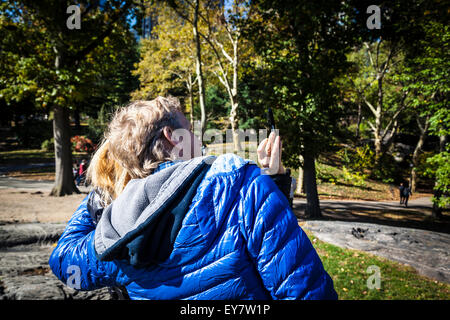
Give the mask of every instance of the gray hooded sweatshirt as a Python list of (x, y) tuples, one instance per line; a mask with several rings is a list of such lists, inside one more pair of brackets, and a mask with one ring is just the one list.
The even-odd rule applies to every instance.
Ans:
[(94, 243), (97, 256), (100, 260), (106, 261), (126, 259), (134, 267), (144, 267), (154, 263), (162, 262), (169, 257), (176, 237), (181, 227), (182, 222), (196, 193), (198, 186), (214, 160), (214, 156), (197, 157), (187, 161), (179, 161), (171, 166), (142, 179), (134, 179), (129, 182), (119, 197), (104, 209), (95, 231), (95, 238)]

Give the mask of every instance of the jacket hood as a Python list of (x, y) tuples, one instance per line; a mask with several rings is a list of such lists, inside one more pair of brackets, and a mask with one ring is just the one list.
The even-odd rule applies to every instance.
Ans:
[(97, 257), (102, 261), (121, 260), (126, 259), (133, 267), (144, 267), (161, 262), (169, 257), (176, 237), (193, 198), (199, 185), (212, 163), (216, 158), (212, 156), (194, 158), (187, 161), (177, 162), (171, 166), (142, 179), (135, 179), (131, 180), (118, 198), (105, 208), (95, 230), (94, 245)]

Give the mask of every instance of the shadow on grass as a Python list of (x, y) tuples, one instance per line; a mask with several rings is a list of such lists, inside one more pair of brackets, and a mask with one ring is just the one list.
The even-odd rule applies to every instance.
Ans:
[(338, 181), (334, 183), (337, 185), (344, 186), (352, 188), (356, 188), (367, 191), (380, 191), (377, 189), (375, 189), (371, 187), (364, 186), (360, 186), (352, 184), (345, 183)]
[(293, 212), (299, 219), (307, 221), (310, 220), (330, 220), (369, 223), (398, 227), (410, 228), (426, 230), (450, 234), (450, 214), (445, 211), (441, 219), (436, 219), (431, 216), (431, 210), (428, 206), (415, 205), (407, 208), (401, 207), (396, 208), (390, 203), (381, 203), (365, 204), (344, 202), (346, 203), (321, 202), (322, 218), (309, 218), (304, 213), (305, 207), (305, 203), (298, 203), (294, 204)]

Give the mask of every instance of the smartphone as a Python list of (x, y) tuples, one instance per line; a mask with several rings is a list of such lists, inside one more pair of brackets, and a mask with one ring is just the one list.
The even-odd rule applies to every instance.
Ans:
[(274, 131), (275, 129), (275, 123), (273, 113), (271, 108), (269, 106), (267, 113), (267, 117), (271, 131)]

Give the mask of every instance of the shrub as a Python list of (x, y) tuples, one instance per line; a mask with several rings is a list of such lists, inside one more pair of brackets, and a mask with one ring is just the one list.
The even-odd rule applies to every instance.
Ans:
[(354, 150), (347, 148), (341, 149), (338, 154), (342, 161), (345, 167), (346, 167), (352, 171), (357, 173), (363, 175), (368, 171), (372, 169), (374, 165), (374, 153), (368, 145), (362, 147), (358, 147)]
[(89, 117), (87, 121), (88, 127), (88, 135), (96, 144), (100, 142), (103, 137), (105, 131), (115, 111), (119, 106), (111, 108), (107, 108), (103, 106), (100, 109), (97, 114), (97, 118)]
[(371, 178), (382, 181), (385, 183), (393, 183), (393, 182), (397, 183), (404, 180), (404, 177), (409, 174), (409, 167), (407, 166), (398, 164), (394, 159), (392, 155), (385, 153), (380, 159), (379, 165), (374, 168), (371, 173)]
[(317, 161), (316, 164), (316, 173), (317, 183), (336, 183), (338, 179), (340, 176), (340, 171), (335, 168), (331, 166), (323, 164)]
[(363, 174), (359, 172), (356, 172), (354, 173), (350, 171), (344, 166), (343, 167), (343, 178), (345, 182), (350, 183), (356, 186), (365, 186), (366, 184), (365, 182), (368, 176), (367, 174)]
[(72, 151), (82, 152), (86, 152), (90, 153), (94, 151), (95, 147), (95, 146), (90, 139), (84, 136), (78, 136), (78, 135), (71, 138), (72, 147)]
[(50, 152), (50, 151), (54, 151), (54, 138), (50, 138), (42, 142), (41, 146), (41, 150), (44, 150)]
[(30, 148), (39, 148), (44, 141), (51, 138), (53, 135), (53, 129), (52, 122), (47, 120), (41, 120), (31, 119), (33, 120), (28, 120), (22, 125), (16, 127), (16, 133), (19, 144), (21, 147)]

